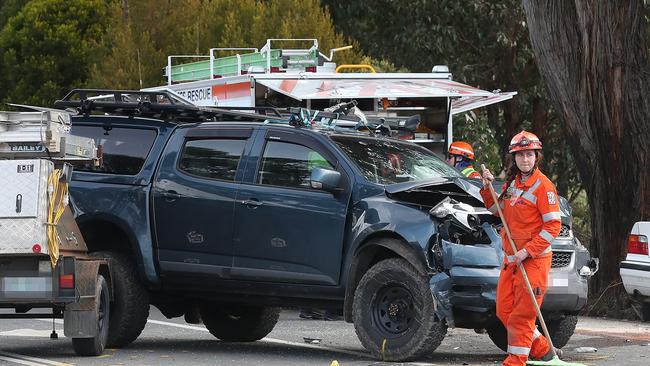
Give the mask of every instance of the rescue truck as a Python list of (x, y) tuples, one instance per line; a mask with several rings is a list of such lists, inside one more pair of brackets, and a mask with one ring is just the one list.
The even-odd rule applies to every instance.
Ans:
[[(435, 65), (429, 73), (379, 73), (370, 65), (338, 65), (332, 61), (335, 53), (351, 48), (347, 46), (330, 50), (329, 55), (321, 54), (317, 39), (268, 39), (262, 48), (210, 48), (208, 55), (170, 55), (163, 72), (167, 82), (164, 86), (142, 89), (146, 91), (171, 91), (195, 105), (253, 111), (263, 114), (266, 107), (300, 107), (317, 110), (322, 110), (338, 103), (356, 101), (359, 109), (369, 117), (404, 118), (418, 116), (421, 123), (413, 137), (414, 141), (424, 145), (435, 152), (443, 153), (453, 140), (452, 116), (478, 108), (511, 99), (517, 92), (486, 91), (454, 81), (448, 67), (443, 65)], [(216, 57), (219, 52), (229, 52), (235, 55)], [(295, 48), (280, 48), (286, 44)]]

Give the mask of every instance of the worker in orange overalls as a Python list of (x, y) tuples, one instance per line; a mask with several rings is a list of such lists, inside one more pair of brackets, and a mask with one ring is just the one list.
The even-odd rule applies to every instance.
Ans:
[[(538, 166), (542, 158), (542, 144), (536, 135), (523, 130), (512, 138), (509, 149), (514, 158), (507, 170), (506, 182), (498, 201), (511, 232), (517, 251), (513, 252), (506, 236), (505, 230), (501, 230), (502, 243), (505, 256), (497, 288), (496, 311), (498, 317), (507, 329), (508, 337), (508, 355), (502, 365), (525, 365), (529, 357), (547, 361), (553, 359), (548, 341), (536, 328), (536, 313), (518, 264), (523, 264), (534, 292), (537, 303), (541, 305), (547, 286), (547, 282), (552, 256), (551, 243), (561, 230), (561, 217), (555, 185), (540, 171)], [(489, 192), (487, 184), (492, 184), (494, 177), (488, 169), (483, 172), (484, 186), (480, 191), (487, 209), (497, 215), (497, 207)]]
[(447, 158), (446, 160), (449, 165), (457, 169), (466, 177), (480, 179), (481, 175), (474, 168), (472, 164), (475, 157), (474, 151), (472, 147), (469, 143), (462, 141), (455, 141), (450, 144), (447, 153)]

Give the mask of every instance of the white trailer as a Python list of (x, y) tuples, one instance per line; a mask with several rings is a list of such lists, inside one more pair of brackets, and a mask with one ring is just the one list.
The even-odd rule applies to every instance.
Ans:
[[(64, 318), (64, 335), (72, 339), (73, 348), (78, 355), (93, 356), (101, 354), (106, 346), (111, 301), (113, 297), (110, 263), (106, 260), (88, 257), (86, 246), (68, 203), (67, 185), (73, 170), (71, 163), (98, 159), (94, 140), (70, 135), (70, 115), (65, 112), (41, 108), (32, 112), (0, 112), (0, 204), (0, 308), (13, 309), (13, 313), (7, 311), (0, 313), (0, 319), (15, 318)], [(54, 329), (51, 337), (58, 337)]]

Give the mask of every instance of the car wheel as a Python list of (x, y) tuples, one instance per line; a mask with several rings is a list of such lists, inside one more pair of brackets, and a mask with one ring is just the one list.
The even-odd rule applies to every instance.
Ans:
[(135, 341), (145, 327), (149, 313), (149, 295), (147, 290), (142, 284), (138, 277), (133, 261), (123, 254), (114, 252), (96, 252), (91, 255), (98, 258), (106, 258), (110, 260), (113, 278), (114, 299), (111, 308), (107, 347), (118, 348), (124, 347)]
[(222, 341), (235, 342), (252, 342), (263, 338), (271, 332), (278, 321), (281, 308), (234, 305), (229, 305), (217, 303), (204, 303), (200, 309), (200, 314), (204, 324), (211, 334)]
[[(574, 315), (564, 315), (562, 318), (548, 321), (547, 326), (554, 347), (559, 348), (563, 348), (568, 342), (575, 330), (578, 318)], [(487, 328), (488, 335), (494, 344), (500, 349), (505, 352), (507, 352), (507, 331), (501, 322), (496, 322), (495, 324)], [(538, 330), (543, 333), (542, 327), (538, 325)]]
[(439, 321), (435, 316), (433, 299), (426, 276), (420, 274), (405, 260), (398, 257), (381, 261), (367, 271), (356, 288), (353, 304), (353, 318), (356, 334), (363, 345), (373, 356), (386, 361), (405, 361), (414, 359), (434, 351), (440, 344), (446, 335), (447, 329), (446, 323)]
[[(551, 320), (547, 322), (547, 327), (552, 340), (553, 344), (556, 348), (563, 348), (567, 344), (569, 340), (572, 336), (575, 330), (577, 324), (578, 318), (576, 315), (564, 315), (559, 319)], [(538, 326), (541, 333), (542, 331), (541, 326)]]
[(108, 336), (110, 315), (110, 302), (109, 289), (106, 281), (102, 275), (98, 275), (96, 286), (96, 294), (97, 302), (95, 311), (97, 323), (97, 333), (95, 337), (91, 338), (72, 338), (72, 343), (75, 353), (80, 356), (97, 356), (102, 354), (106, 345)]

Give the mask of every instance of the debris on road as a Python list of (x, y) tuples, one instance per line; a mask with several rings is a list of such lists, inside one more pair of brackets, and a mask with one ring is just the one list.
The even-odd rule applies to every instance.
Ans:
[(578, 353), (590, 353), (599, 351), (596, 349), (598, 348), (591, 347), (579, 347), (574, 349), (574, 351)]

